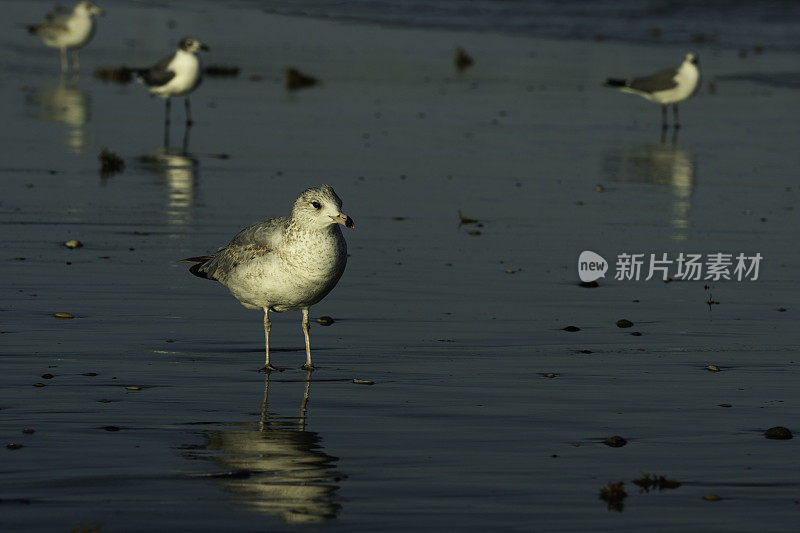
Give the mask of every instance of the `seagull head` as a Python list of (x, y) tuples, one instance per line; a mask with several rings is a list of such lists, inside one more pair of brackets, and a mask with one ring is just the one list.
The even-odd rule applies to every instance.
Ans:
[(198, 40), (191, 37), (184, 37), (179, 43), (179, 49), (187, 52), (195, 54), (199, 51), (210, 51), (209, 47)]
[(324, 185), (317, 188), (309, 188), (302, 192), (295, 203), (291, 215), (293, 219), (307, 228), (321, 230), (338, 223), (348, 228), (355, 228), (354, 220), (341, 211), (342, 202), (331, 186)]
[(89, 1), (81, 1), (75, 6), (74, 12), (78, 13), (80, 12), (84, 13), (88, 15), (104, 15), (105, 11), (91, 2)]
[(688, 52), (685, 57), (685, 61), (694, 65), (698, 65), (699, 63), (699, 59), (697, 55), (693, 52)]

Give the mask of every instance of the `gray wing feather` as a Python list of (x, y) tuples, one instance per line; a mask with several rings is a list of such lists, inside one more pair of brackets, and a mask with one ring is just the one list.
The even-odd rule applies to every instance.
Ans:
[(678, 72), (674, 69), (666, 69), (649, 76), (631, 79), (626, 82), (626, 86), (635, 90), (648, 93), (652, 93), (671, 89), (677, 87), (677, 83), (674, 79)]
[(175, 56), (171, 55), (162, 59), (153, 65), (145, 69), (140, 69), (137, 72), (141, 79), (149, 86), (161, 86), (166, 84), (175, 76), (175, 72), (167, 68)]
[(224, 282), (229, 273), (237, 266), (270, 253), (279, 244), (282, 239), (288, 224), (288, 218), (280, 217), (257, 223), (242, 230), (235, 236), (227, 246), (216, 251), (213, 258), (202, 264), (197, 266), (197, 271), (205, 273), (206, 277)]
[(68, 31), (67, 18), (62, 16), (51, 20), (48, 20), (39, 24), (29, 26), (30, 33), (31, 33), (44, 38), (56, 38), (58, 35)]

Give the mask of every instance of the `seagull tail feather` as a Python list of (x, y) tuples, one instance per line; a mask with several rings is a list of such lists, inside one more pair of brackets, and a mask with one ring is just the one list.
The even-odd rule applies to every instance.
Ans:
[(201, 270), (206, 263), (208, 261), (214, 258), (214, 255), (209, 255), (203, 256), (194, 257), (183, 259), (179, 262), (186, 263), (190, 263), (194, 264), (189, 269), (192, 274), (199, 277), (206, 279), (215, 279), (210, 277), (208, 272)]
[(188, 258), (180, 260), (179, 262), (184, 263), (202, 264), (214, 257), (214, 255), (208, 255), (206, 256), (201, 256)]

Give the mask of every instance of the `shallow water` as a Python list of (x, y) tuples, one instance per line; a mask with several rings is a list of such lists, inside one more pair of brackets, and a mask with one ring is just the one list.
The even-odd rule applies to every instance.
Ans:
[[(762, 431), (779, 424), (798, 431), (797, 229), (797, 89), (768, 83), (741, 74), (789, 72), (797, 55), (779, 52), (741, 58), (735, 51), (700, 46), (706, 87), (681, 108), (684, 129), (661, 139), (657, 106), (600, 88), (605, 76), (644, 72), (680, 61), (684, 46), (650, 47), (347, 25), (196, 4), (192, 10), (113, 2), (92, 46), (81, 54), (85, 70), (78, 82), (59, 82), (57, 55), (20, 34), (6, 34), (0, 88), (5, 107), (2, 222), (0, 436), (22, 449), (3, 449), (0, 526), (11, 531), (100, 525), (104, 531), (158, 529), (289, 529), (296, 522), (345, 531), (453, 528), (477, 530), (755, 530), (767, 521), (773, 530), (794, 531), (798, 523), (797, 440), (766, 440)], [(336, 318), (334, 325), (311, 329), (316, 370), (307, 382), (299, 313), (275, 314), (272, 329), (275, 363), (287, 369), (264, 380), (261, 315), (244, 309), (221, 286), (192, 277), (178, 259), (211, 251), (254, 220), (285, 214), (301, 189), (322, 183), (333, 184), (358, 228), (346, 233), (351, 257), (339, 286), (311, 312)], [(208, 78), (192, 98), (196, 124), (182, 154), (182, 106), (173, 106), (172, 150), (160, 148), (163, 105), (137, 85), (107, 85), (89, 76), (93, 65), (143, 64), (165, 54), (177, 34), (194, 33), (212, 46), (206, 63), (240, 65), (239, 78)], [(577, 256), (588, 248), (611, 260), (619, 253), (761, 253), (764, 259), (758, 281), (682, 282), (601, 280), (598, 288), (578, 287)], [(322, 78), (323, 86), (286, 95), (280, 69), (291, 64)], [(678, 489), (641, 493), (632, 482), (643, 470), (680, 481)], [(628, 496), (620, 513), (597, 498), (601, 486), (624, 479)], [(101, 178), (97, 157), (104, 146), (124, 157), (125, 171)], [(461, 76), (451, 71), (456, 43), (476, 55), (476, 65)], [(15, 20), (30, 20), (42, 12), (38, 3), (11, 2)], [(602, 444), (612, 434), (629, 440), (621, 449)], [(459, 226), (458, 210), (483, 224)], [(85, 243), (79, 250), (61, 246), (72, 238)], [(621, 317), (635, 323), (631, 330), (615, 327)], [(75, 320), (54, 319), (56, 312), (73, 313)], [(171, 31), (162, 19), (179, 21)]]

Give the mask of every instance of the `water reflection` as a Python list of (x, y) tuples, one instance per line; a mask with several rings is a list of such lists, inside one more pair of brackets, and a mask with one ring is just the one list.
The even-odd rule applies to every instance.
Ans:
[(163, 178), (163, 182), (158, 182), (167, 186), (168, 192), (166, 213), (169, 223), (181, 225), (191, 221), (192, 208), (195, 202), (195, 191), (198, 178), (199, 162), (189, 154), (184, 152), (175, 152), (160, 147), (152, 153), (141, 156), (139, 160), (144, 169)]
[(647, 144), (636, 147), (616, 147), (606, 154), (603, 171), (608, 180), (613, 181), (648, 183), (670, 187), (672, 192), (670, 220), (670, 225), (673, 230), (671, 238), (680, 241), (687, 240), (690, 227), (691, 199), (696, 183), (696, 158), (692, 152), (679, 146), (677, 132), (668, 140), (666, 133), (662, 134), (660, 142)]
[(321, 445), (321, 438), (317, 433), (306, 430), (307, 408), (311, 381), (309, 372), (303, 385), (304, 391), (297, 417), (281, 417), (268, 410), (269, 374), (265, 377), (265, 389), (259, 422), (236, 424), (237, 429), (211, 430), (203, 433), (207, 443), (194, 456), (212, 461), (230, 474), (211, 478), (225, 490), (232, 494), (235, 502), (254, 512), (278, 516), (288, 523), (316, 523), (335, 518), (340, 508), (336, 495), (342, 475), (335, 470), (336, 458), (326, 454)]
[(87, 125), (90, 120), (90, 101), (89, 94), (73, 83), (68, 83), (64, 77), (59, 83), (40, 90), (33, 89), (28, 93), (27, 104), (35, 108), (35, 116), (41, 120), (64, 123), (68, 125), (64, 142), (66, 146), (76, 153), (82, 153), (88, 144), (88, 132)]

